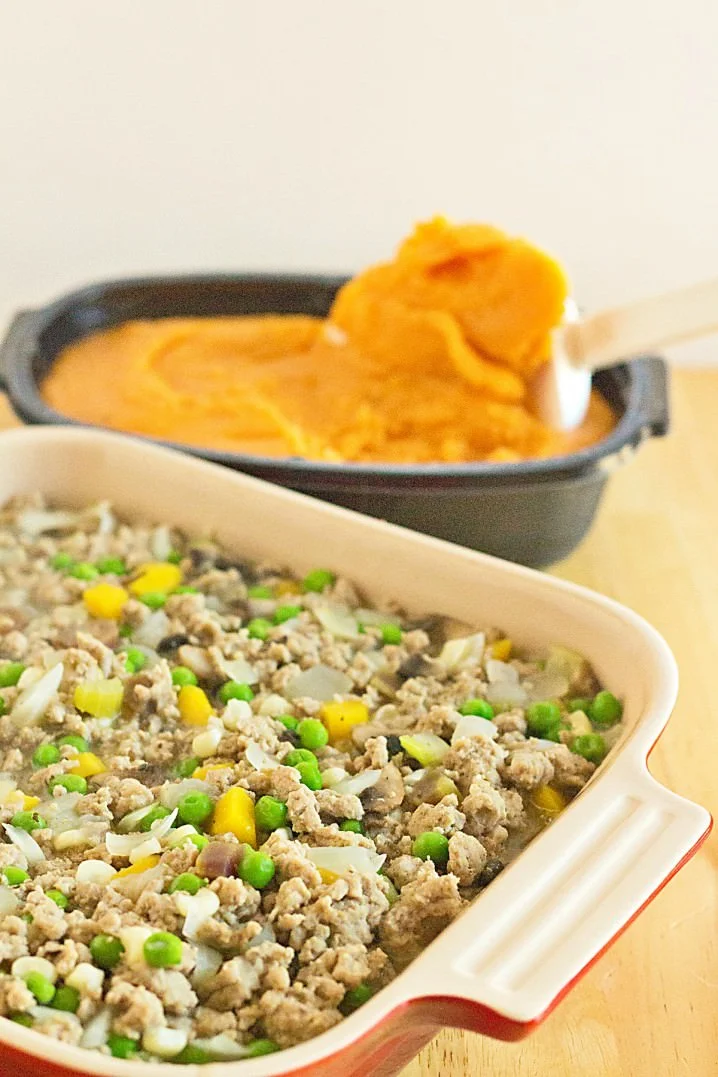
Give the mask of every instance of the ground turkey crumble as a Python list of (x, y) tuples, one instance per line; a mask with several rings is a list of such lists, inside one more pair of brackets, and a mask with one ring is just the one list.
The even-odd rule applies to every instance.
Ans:
[(621, 703), (600, 686), (585, 659), (557, 644), (538, 655), (522, 652), (496, 628), (477, 629), (435, 616), (413, 621), (397, 611), (368, 609), (350, 583), (321, 568), (299, 581), (281, 566), (245, 562), (207, 539), (196, 540), (163, 525), (129, 525), (103, 503), (78, 512), (54, 508), (36, 496), (15, 499), (0, 512), (0, 1014), (50, 1036), (118, 1057), (196, 1062), (251, 1057), (289, 1047), (332, 1028), (388, 982), (447, 926), (584, 785), (620, 731)]

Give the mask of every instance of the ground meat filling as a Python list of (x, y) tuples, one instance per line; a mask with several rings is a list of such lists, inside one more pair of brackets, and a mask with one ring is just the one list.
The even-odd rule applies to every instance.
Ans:
[(120, 1058), (195, 1063), (247, 1058), (287, 1048), (330, 1029), (369, 999), (425, 948), (578, 793), (620, 734), (621, 702), (599, 684), (587, 660), (562, 644), (529, 653), (494, 627), (477, 628), (437, 616), (414, 620), (391, 606), (371, 608), (349, 581), (320, 566), (301, 580), (274, 563), (249, 563), (205, 538), (200, 541), (166, 526), (127, 524), (106, 503), (71, 512), (30, 495), (0, 508), (0, 1015), (66, 1042)]

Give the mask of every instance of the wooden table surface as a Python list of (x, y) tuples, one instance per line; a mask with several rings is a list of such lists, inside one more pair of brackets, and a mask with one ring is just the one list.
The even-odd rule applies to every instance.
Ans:
[[(673, 432), (669, 438), (644, 445), (634, 460), (612, 478), (594, 529), (577, 552), (554, 570), (558, 575), (585, 584), (634, 608), (662, 631), (676, 655), (681, 671), (681, 694), (675, 716), (651, 757), (651, 769), (660, 781), (718, 814), (718, 771), (712, 751), (718, 751), (718, 691), (712, 681), (718, 665), (718, 371), (680, 371), (673, 379)], [(437, 1037), (401, 1075), (405, 1077), (646, 1077), (706, 1077), (718, 1074), (718, 837), (713, 837), (578, 985), (533, 1036), (519, 1044), (503, 1044), (472, 1034), (449, 1030)], [(0, 429), (15, 422), (0, 397)]]

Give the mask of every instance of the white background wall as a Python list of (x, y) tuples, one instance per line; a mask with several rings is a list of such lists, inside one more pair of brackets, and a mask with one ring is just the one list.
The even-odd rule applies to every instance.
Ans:
[[(563, 257), (582, 303), (590, 308), (718, 274), (718, 5), (715, 0), (265, 0), (114, 0), (23, 0), (0, 9), (0, 323), (18, 306), (39, 303), (68, 288), (105, 277), (167, 270), (273, 268), (351, 270), (387, 255), (414, 221), (441, 212), (458, 219), (488, 220), (533, 238)], [(674, 352), (681, 361), (716, 361), (717, 339)]]

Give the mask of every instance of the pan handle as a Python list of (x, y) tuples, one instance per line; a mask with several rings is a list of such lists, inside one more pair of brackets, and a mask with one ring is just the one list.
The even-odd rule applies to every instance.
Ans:
[(37, 344), (38, 311), (22, 310), (16, 313), (10, 324), (0, 347), (0, 391), (8, 392), (11, 372), (18, 369), (31, 355)]
[(519, 1039), (544, 1018), (574, 982), (592, 964), (695, 851), (710, 831), (711, 818), (707, 811), (660, 786), (645, 769), (636, 773), (635, 759), (624, 766), (618, 759), (608, 775), (588, 786), (571, 807), (522, 853), (521, 857), (487, 889), (472, 909), (447, 929), (427, 953), (436, 950), (432, 968), (421, 962), (422, 970), (412, 981), (409, 968), (409, 999), (429, 1002), (444, 1012), (446, 1022), (506, 1039)]
[(637, 361), (634, 365), (636, 369), (635, 387), (639, 420), (645, 437), (657, 437), (664, 436), (668, 433), (670, 426), (669, 399), (669, 375), (666, 361), (657, 356), (647, 356)]

